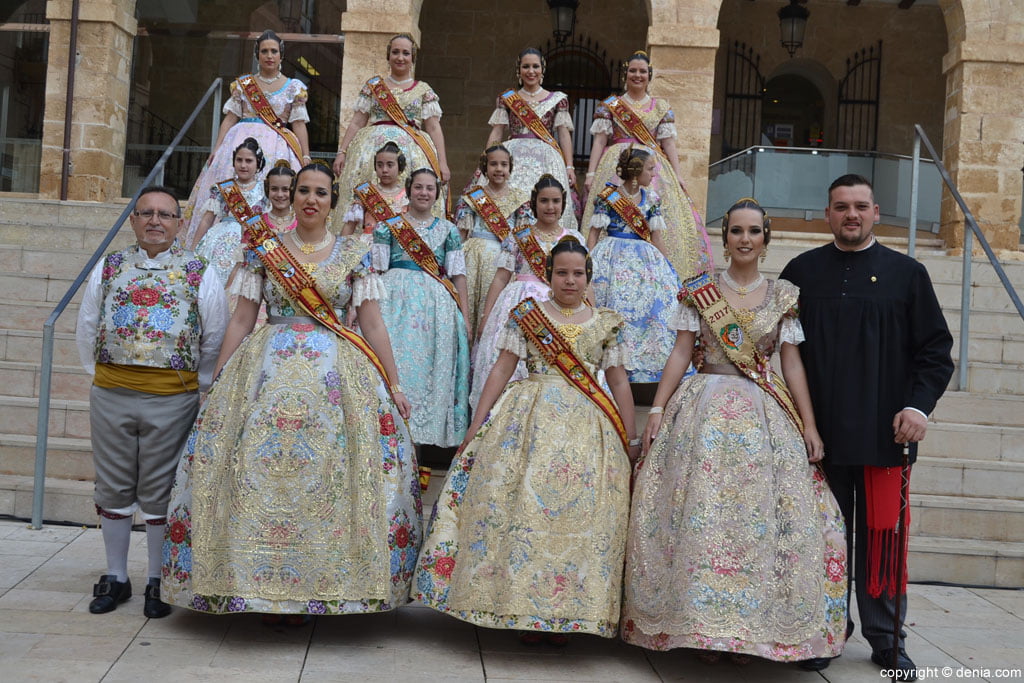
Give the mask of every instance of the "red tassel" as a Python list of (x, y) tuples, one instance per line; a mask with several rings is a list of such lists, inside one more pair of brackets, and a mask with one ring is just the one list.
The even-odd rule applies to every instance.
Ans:
[[(883, 468), (875, 467), (865, 467), (865, 487), (868, 529), (867, 562), (868, 594), (875, 598), (880, 597), (883, 591), (891, 598), (897, 595), (897, 578), (900, 565), (906, 563), (909, 533), (902, 533), (902, 548), (898, 541), (897, 528), (899, 524), (900, 494), (901, 482), (900, 467)], [(909, 504), (906, 513), (906, 530), (909, 530), (910, 513)], [(906, 572), (904, 572), (903, 585), (898, 588), (905, 593), (906, 581)]]

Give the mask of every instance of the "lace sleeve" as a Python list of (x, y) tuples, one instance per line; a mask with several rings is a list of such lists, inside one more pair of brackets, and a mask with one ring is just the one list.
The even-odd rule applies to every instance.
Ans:
[(373, 101), (369, 85), (365, 84), (358, 95), (354, 107), (354, 111), (368, 114), (371, 110)]
[(391, 244), (391, 232), (385, 224), (379, 223), (373, 232), (373, 244), (371, 248), (371, 266), (374, 271), (381, 273), (386, 272), (390, 266)]
[(487, 123), (492, 126), (497, 125), (501, 125), (508, 126), (510, 123), (508, 112), (504, 107), (499, 97), (499, 103), (494, 110)]
[(264, 271), (262, 263), (253, 251), (246, 249), (243, 255), (242, 267), (237, 269), (227, 293), (230, 296), (239, 296), (258, 303), (262, 300), (262, 288)]
[(342, 221), (344, 223), (355, 222), (361, 225), (364, 218), (364, 210), (361, 202), (357, 201), (352, 203), (343, 216)]
[(664, 122), (657, 125), (655, 136), (659, 140), (677, 137), (677, 131), (674, 123), (670, 122)]
[[(511, 352), (521, 359), (526, 359), (528, 354), (526, 338), (518, 324), (509, 317), (497, 335), (496, 345), (499, 350), (506, 350)], [(499, 313), (496, 310), (492, 315)]]
[(511, 273), (515, 273), (515, 257), (518, 250), (514, 238), (510, 236), (502, 242), (499, 253), (495, 256), (494, 263), (495, 268), (507, 270)]
[(611, 222), (611, 213), (612, 209), (602, 197), (599, 196), (594, 198), (594, 209), (589, 227), (601, 230), (607, 230)]
[(556, 112), (553, 127), (556, 131), (560, 127), (565, 127), (570, 133), (574, 131), (574, 126), (571, 115), (569, 111), (569, 106), (568, 99), (563, 93), (561, 98), (555, 106)]
[(431, 118), (441, 119), (443, 113), (440, 104), (438, 95), (432, 89), (428, 87), (422, 98), (422, 102), (421, 119), (424, 121)]
[(794, 317), (784, 316), (780, 324), (780, 342), (798, 345), (803, 342), (805, 338), (801, 323), (798, 318)]
[(670, 316), (667, 322), (668, 327), (678, 331), (699, 332), (700, 328), (700, 319), (699, 315), (695, 309), (684, 302), (679, 302), (675, 310)]
[(628, 361), (628, 351), (627, 346), (624, 342), (621, 317), (618, 317), (619, 323), (610, 329), (609, 334), (605, 339), (603, 352), (599, 367), (600, 369), (605, 370), (615, 367), (625, 366)]
[(372, 272), (368, 272), (364, 274), (353, 278), (352, 287), (352, 296), (351, 305), (356, 308), (366, 301), (371, 300), (383, 300), (387, 298), (387, 290), (380, 276)]
[(465, 253), (460, 249), (455, 249), (447, 252), (445, 256), (445, 270), (449, 278), (461, 275), (466, 276)]
[(231, 82), (230, 91), (230, 96), (223, 106), (222, 113), (226, 114), (230, 113), (235, 115), (239, 118), (244, 118), (243, 94), (242, 89), (237, 80)]
[(590, 131), (592, 135), (604, 134), (610, 138), (613, 134), (613, 127), (611, 121), (605, 118), (598, 118), (595, 114), (595, 118), (591, 126)]

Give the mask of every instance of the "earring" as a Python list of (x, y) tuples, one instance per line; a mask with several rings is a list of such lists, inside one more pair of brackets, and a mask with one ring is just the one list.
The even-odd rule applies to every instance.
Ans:
[(632, 193), (632, 194), (636, 194), (638, 190), (639, 184), (638, 180), (635, 179), (631, 181)]
[(768, 248), (769, 247), (765, 246), (762, 251), (760, 255), (759, 259), (761, 263), (764, 263), (767, 257), (768, 252)]
[(730, 262), (731, 257), (731, 253), (727, 247), (723, 249), (724, 255), (724, 260), (726, 263)]

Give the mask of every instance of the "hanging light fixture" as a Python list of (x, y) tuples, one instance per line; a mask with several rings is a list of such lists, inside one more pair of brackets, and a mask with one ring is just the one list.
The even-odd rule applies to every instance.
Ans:
[(790, 57), (794, 57), (795, 53), (803, 44), (807, 20), (810, 14), (809, 10), (799, 4), (797, 0), (790, 0), (790, 4), (783, 7), (777, 12), (780, 21), (781, 43), (787, 50)]
[(553, 32), (558, 44), (564, 43), (567, 38), (573, 34), (576, 17), (576, 10), (579, 5), (578, 0), (547, 0), (547, 3), (552, 12)]

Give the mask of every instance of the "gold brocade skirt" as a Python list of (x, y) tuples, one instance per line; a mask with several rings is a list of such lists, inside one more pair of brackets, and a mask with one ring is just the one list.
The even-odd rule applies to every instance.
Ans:
[(474, 338), (484, 322), (482, 318), (488, 292), (497, 270), (495, 260), (500, 252), (500, 243), (495, 239), (490, 239), (479, 237), (471, 237), (464, 242), (462, 249), (465, 256), (468, 296), (467, 309), (473, 330)]
[(472, 623), (493, 628), (592, 633), (606, 637), (615, 637), (619, 618), (623, 557), (629, 502), (630, 465), (614, 428), (601, 411), (560, 376), (531, 375), (528, 379), (512, 383), (492, 409), (490, 417), (466, 449), (453, 462), (435, 507), (428, 536), (418, 562), (414, 593), (426, 605)]
[(791, 661), (840, 655), (845, 641), (847, 576), (844, 521), (820, 470), (809, 464), (803, 438), (778, 404), (748, 378), (730, 375), (698, 374), (684, 380), (667, 405), (661, 429), (635, 477), (627, 554), (623, 614), (623, 640), (649, 649), (662, 650), (683, 647), (744, 653), (773, 660)]
[(199, 611), (331, 614), (389, 610), (406, 603), (421, 534), (419, 490), (415, 454), (409, 433), (377, 371), (363, 353), (322, 326), (313, 323), (269, 324), (254, 332), (237, 350), (217, 380), (187, 441), (178, 470), (169, 509), (162, 582), (164, 600)]
[[(668, 229), (663, 236), (669, 259), (682, 282), (703, 272), (714, 272), (710, 245), (704, 224), (696, 210), (679, 185), (679, 181), (670, 165), (654, 151), (657, 164), (651, 187), (661, 199), (661, 210)], [(593, 199), (609, 182), (618, 185), (621, 181), (615, 170), (619, 156), (629, 143), (617, 143), (608, 147), (603, 154), (596, 170), (593, 184), (585, 205), (580, 230), (586, 236), (589, 231), (594, 210)]]

